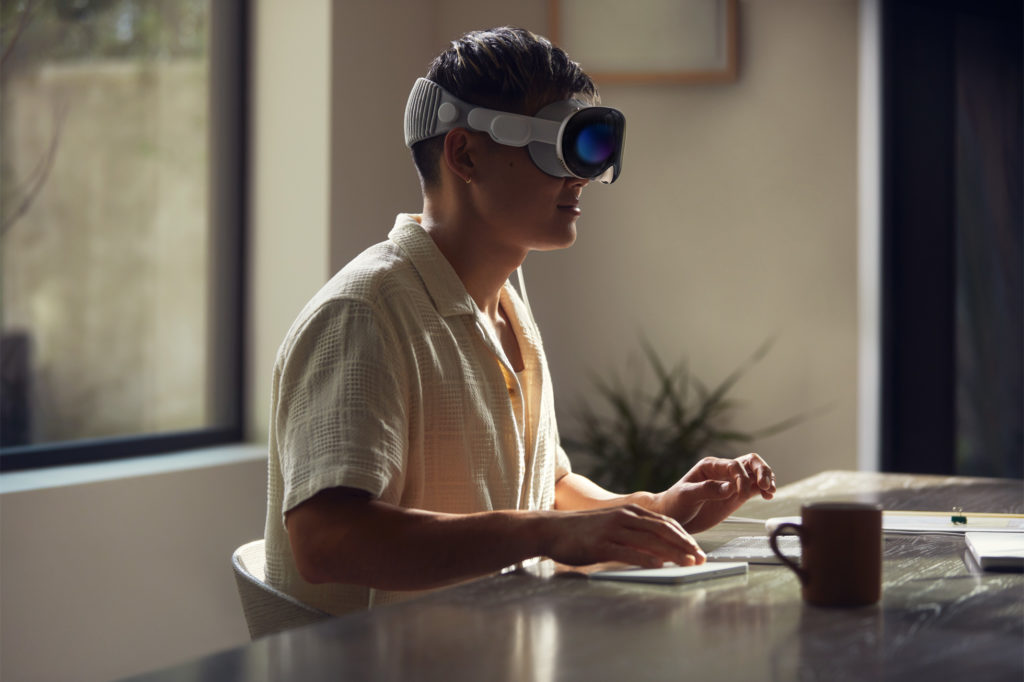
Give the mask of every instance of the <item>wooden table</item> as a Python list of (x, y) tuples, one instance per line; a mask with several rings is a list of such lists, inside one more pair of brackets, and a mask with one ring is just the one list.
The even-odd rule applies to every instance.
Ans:
[[(195, 680), (438, 680), (451, 681), (658, 680), (949, 680), (963, 682), (1024, 681), (1024, 573), (978, 573), (965, 562), (963, 538), (935, 535), (886, 537), (883, 600), (876, 606), (851, 610), (823, 609), (802, 604), (797, 577), (784, 567), (752, 565), (748, 575), (677, 586), (599, 582), (556, 571), (548, 561), (533, 571), (485, 578), (401, 604), (336, 619), (263, 639), (243, 647), (141, 678), (151, 682)], [(880, 501), (888, 510), (944, 511), (958, 505), (968, 512), (1024, 512), (1022, 481), (846, 472), (826, 472), (782, 488), (774, 501), (751, 501), (739, 513), (756, 518), (798, 514), (800, 504), (813, 498)], [(764, 533), (761, 525), (727, 523), (697, 537), (705, 549), (712, 549), (731, 537)]]

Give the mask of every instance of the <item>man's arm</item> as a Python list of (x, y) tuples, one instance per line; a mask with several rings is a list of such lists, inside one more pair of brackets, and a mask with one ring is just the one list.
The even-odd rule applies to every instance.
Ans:
[(675, 520), (633, 504), (576, 513), (556, 511), (498, 511), (469, 514), (443, 514), (403, 508), (376, 500), (363, 491), (335, 487), (321, 492), (286, 513), (286, 524), (296, 565), (304, 579), (313, 583), (339, 582), (390, 590), (412, 590), (438, 587), (494, 572), (530, 557), (544, 556), (569, 565), (583, 565), (606, 561), (619, 561), (644, 566), (659, 566), (667, 560), (682, 565), (702, 563), (705, 557), (695, 542)]

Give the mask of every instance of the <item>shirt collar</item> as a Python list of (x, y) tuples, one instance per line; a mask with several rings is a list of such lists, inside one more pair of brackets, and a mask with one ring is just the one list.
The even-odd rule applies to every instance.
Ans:
[(420, 276), (439, 313), (445, 317), (457, 315), (475, 314), (477, 306), (466, 290), (464, 285), (450, 264), (414, 216), (410, 214), (399, 214), (388, 238), (403, 250)]

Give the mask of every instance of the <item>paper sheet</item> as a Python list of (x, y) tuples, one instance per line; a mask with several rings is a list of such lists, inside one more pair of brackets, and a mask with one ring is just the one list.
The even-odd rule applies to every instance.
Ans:
[(982, 569), (989, 570), (1011, 569), (1024, 570), (1024, 533), (996, 533), (985, 531), (979, 532), (975, 531), (965, 533), (966, 544), (974, 559)]
[[(926, 534), (930, 533), (951, 534), (962, 534), (968, 531), (1005, 532), (1024, 532), (1024, 515), (961, 512), (957, 515), (965, 517), (966, 523), (952, 523), (953, 512), (923, 512), (883, 511), (883, 529), (884, 533), (903, 534)], [(771, 518), (765, 521), (766, 530), (770, 534), (780, 523), (787, 522), (800, 524), (801, 520), (799, 516)]]

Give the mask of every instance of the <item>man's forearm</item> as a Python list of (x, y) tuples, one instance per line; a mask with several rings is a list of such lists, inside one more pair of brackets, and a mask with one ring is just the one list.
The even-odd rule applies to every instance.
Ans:
[(294, 555), (303, 578), (315, 583), (336, 582), (369, 586), (390, 590), (412, 590), (438, 587), (487, 574), (545, 552), (545, 522), (543, 512), (498, 511), (464, 515), (442, 514), (402, 508), (373, 500), (328, 500), (317, 500), (298, 514), (289, 512), (288, 527)]
[(613, 493), (603, 488), (584, 476), (570, 472), (556, 483), (555, 502), (556, 509), (570, 511), (596, 509), (635, 504), (652, 511), (661, 512), (657, 507), (657, 495), (649, 492), (637, 492), (625, 495)]

